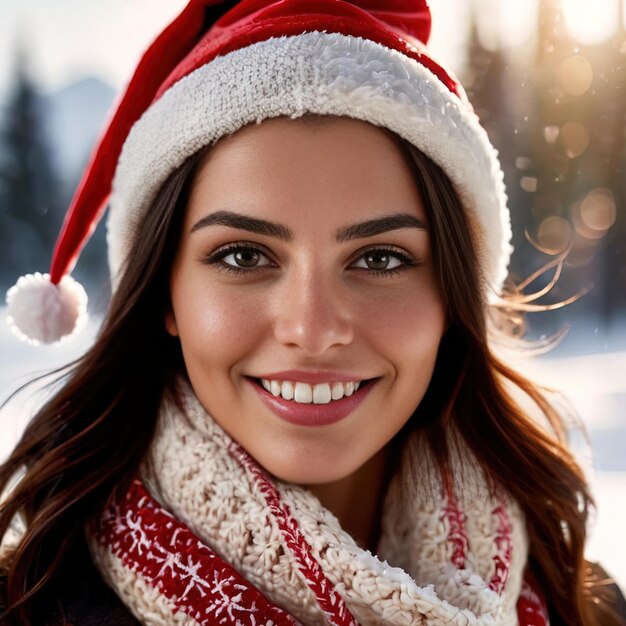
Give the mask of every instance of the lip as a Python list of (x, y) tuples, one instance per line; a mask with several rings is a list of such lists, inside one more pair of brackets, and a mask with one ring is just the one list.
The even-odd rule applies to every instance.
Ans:
[(268, 380), (302, 382), (310, 384), (341, 382), (357, 382), (373, 378), (372, 376), (364, 376), (354, 373), (343, 371), (312, 371), (290, 370), (276, 372), (269, 374), (261, 374), (254, 377)]
[[(350, 415), (363, 401), (377, 382), (376, 379), (361, 387), (351, 395), (327, 404), (303, 404), (286, 400), (279, 396), (274, 396), (250, 378), (246, 378), (247, 381), (259, 395), (262, 402), (280, 418), (292, 424), (303, 426), (324, 426), (338, 422)], [(328, 381), (328, 371), (326, 373), (324, 381)], [(301, 379), (297, 379), (302, 382), (308, 382)]]

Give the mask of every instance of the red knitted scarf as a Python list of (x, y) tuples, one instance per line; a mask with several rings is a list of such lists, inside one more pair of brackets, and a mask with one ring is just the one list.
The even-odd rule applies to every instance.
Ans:
[[(300, 623), (286, 611), (273, 603), (181, 522), (169, 513), (153, 498), (140, 480), (134, 480), (121, 500), (109, 502), (99, 520), (93, 522), (90, 529), (93, 537), (104, 547), (120, 559), (124, 566), (139, 575), (180, 611), (203, 626), (212, 624), (248, 626), (292, 625)], [(240, 446), (233, 442), (228, 452), (244, 466), (266, 501), (268, 513), (278, 525), (285, 546), (290, 552), (330, 625), (345, 626), (358, 624), (314, 557), (287, 505), (282, 501), (276, 488), (263, 471)], [(548, 626), (545, 608), (529, 575), (526, 575), (517, 607), (520, 626)]]

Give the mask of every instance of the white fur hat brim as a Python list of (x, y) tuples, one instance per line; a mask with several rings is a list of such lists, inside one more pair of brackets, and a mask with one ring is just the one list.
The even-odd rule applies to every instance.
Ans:
[(502, 172), (497, 155), (471, 106), (452, 92), (425, 66), (403, 54), (367, 39), (334, 33), (309, 32), (295, 36), (274, 37), (218, 57), (177, 82), (152, 104), (133, 127), (125, 143), (114, 177), (108, 224), (109, 263), (114, 287), (117, 282), (122, 265), (131, 253), (136, 232), (158, 191), (169, 175), (195, 152), (250, 123), (281, 116), (296, 118), (308, 113), (356, 118), (389, 129), (416, 146), (442, 168), (449, 177), (465, 209), (477, 250), (485, 294), (488, 301), (495, 301), (501, 290), (512, 249), (510, 219)]

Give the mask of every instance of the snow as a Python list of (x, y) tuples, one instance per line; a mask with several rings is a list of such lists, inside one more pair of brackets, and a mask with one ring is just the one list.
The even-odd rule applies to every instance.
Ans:
[[(626, 513), (626, 350), (580, 353), (569, 354), (565, 351), (532, 359), (515, 360), (514, 365), (531, 378), (565, 393), (579, 414), (589, 434), (594, 454), (590, 482), (598, 505), (597, 516), (590, 528), (591, 534), (588, 550), (588, 557), (599, 561), (626, 590), (626, 543), (622, 536)], [(7, 327), (5, 310), (0, 308), (0, 402), (6, 399), (12, 391), (37, 375), (62, 365), (79, 356), (90, 345), (97, 331), (98, 320), (91, 320), (81, 335), (56, 346), (31, 346), (16, 339)], [(36, 396), (30, 390), (20, 394), (0, 410), (0, 460), (9, 453), (37, 402)]]
[(531, 378), (564, 393), (577, 412), (588, 432), (593, 454), (593, 468), (587, 468), (593, 495), (596, 499), (597, 511), (589, 526), (590, 538), (587, 550), (588, 558), (599, 561), (603, 566), (617, 581), (622, 589), (626, 591), (626, 542), (623, 538), (623, 530), (626, 519), (626, 351), (616, 351), (566, 356), (552, 356), (516, 361), (516, 366)]
[[(6, 310), (3, 306), (0, 310), (0, 403), (4, 403), (19, 388), (32, 380), (67, 364), (84, 353), (93, 340), (97, 331), (99, 320), (90, 319), (81, 333), (56, 345), (31, 345), (18, 339), (9, 328), (6, 319)], [(0, 459), (5, 458), (12, 448), (34, 410), (42, 402), (41, 388), (52, 379), (48, 376), (21, 392), (0, 408)]]

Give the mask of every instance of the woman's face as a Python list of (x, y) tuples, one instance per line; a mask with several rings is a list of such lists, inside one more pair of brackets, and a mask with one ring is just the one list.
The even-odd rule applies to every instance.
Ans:
[(248, 126), (214, 146), (201, 163), (193, 185), (171, 279), (171, 312), (166, 315), (167, 332), (179, 337), (188, 374), (198, 398), (215, 420), (273, 475), (300, 484), (330, 483), (349, 476), (382, 449), (409, 419), (428, 387), (445, 324), (444, 309), (434, 274), (426, 214), (409, 169), (393, 139), (384, 131), (367, 123), (344, 118), (293, 120), (279, 118)]

